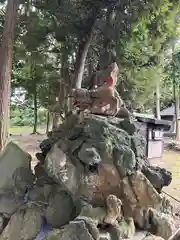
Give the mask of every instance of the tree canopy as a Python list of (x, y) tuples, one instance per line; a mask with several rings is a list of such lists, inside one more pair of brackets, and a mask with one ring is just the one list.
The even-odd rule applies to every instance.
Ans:
[[(13, 66), (12, 77), (12, 96), (16, 95), (17, 89), (23, 89), (25, 96), (25, 100), (22, 104), (22, 110), (26, 106), (35, 111), (36, 118), (38, 114), (38, 109), (42, 108), (50, 112), (53, 106), (57, 103), (57, 98), (60, 103), (62, 115), (66, 108), (66, 97), (70, 88), (75, 87), (88, 86), (90, 80), (93, 73), (98, 69), (102, 69), (113, 61), (117, 62), (120, 69), (120, 73), (118, 81), (118, 91), (129, 108), (140, 109), (151, 112), (154, 107), (154, 95), (156, 91), (156, 85), (159, 81), (161, 92), (161, 108), (173, 102), (171, 74), (171, 54), (167, 54), (171, 49), (172, 40), (179, 37), (178, 16), (180, 6), (178, 0), (125, 0), (121, 1), (117, 0), (101, 0), (97, 1), (83, 0), (59, 0), (55, 1), (45, 0), (41, 1), (37, 0), (20, 1), (18, 13), (15, 39), (14, 44)], [(3, 3), (1, 7), (0, 24), (0, 36), (2, 32), (5, 13), (6, 13)]]

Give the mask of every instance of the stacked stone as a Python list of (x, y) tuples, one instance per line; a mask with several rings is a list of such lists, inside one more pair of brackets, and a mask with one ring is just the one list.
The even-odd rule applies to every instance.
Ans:
[(139, 239), (150, 240), (169, 239), (174, 230), (172, 207), (169, 201), (161, 195), (161, 188), (171, 183), (171, 173), (158, 167), (146, 166), (145, 161), (145, 140), (138, 130), (135, 123), (128, 119), (110, 118), (92, 115), (82, 116), (71, 114), (56, 131), (50, 133), (47, 139), (40, 144), (41, 152), (36, 154), (39, 161), (35, 168), (33, 173), (30, 166), (31, 157), (13, 143), (9, 143), (0, 157), (0, 240), (60, 240), (85, 240), (93, 240), (97, 239), (104, 240)]

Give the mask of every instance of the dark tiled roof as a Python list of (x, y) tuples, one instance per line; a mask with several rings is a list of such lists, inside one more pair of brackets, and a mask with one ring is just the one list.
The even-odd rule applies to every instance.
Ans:
[(160, 112), (161, 116), (171, 116), (175, 115), (175, 109), (174, 105), (172, 106), (171, 106), (165, 109)]

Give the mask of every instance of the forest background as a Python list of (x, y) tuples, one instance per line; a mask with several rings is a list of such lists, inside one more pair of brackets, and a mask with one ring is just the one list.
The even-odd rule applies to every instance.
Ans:
[[(90, 86), (92, 74), (98, 69), (102, 69), (115, 60), (120, 68), (117, 88), (127, 107), (132, 111), (153, 114), (160, 119), (160, 110), (174, 104), (176, 108), (176, 116), (179, 117), (180, 75), (180, 19), (179, 15), (180, 5), (178, 0), (98, 0), (94, 1), (90, 0), (10, 0), (6, 1), (0, 0), (0, 91), (1, 95), (0, 106), (1, 125), (0, 130), (0, 143), (6, 134), (7, 118), (9, 116), (11, 129), (32, 127), (32, 133), (38, 133), (38, 127), (49, 129), (56, 126), (60, 120), (64, 119), (67, 109), (67, 95), (71, 88), (86, 87)], [(11, 101), (9, 114), (8, 107), (9, 97)]]

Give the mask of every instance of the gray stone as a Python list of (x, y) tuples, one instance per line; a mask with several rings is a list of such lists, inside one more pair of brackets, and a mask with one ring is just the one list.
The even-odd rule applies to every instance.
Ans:
[(16, 194), (24, 196), (24, 195), (27, 190), (28, 189), (32, 187), (34, 182), (35, 178), (31, 170), (32, 169), (29, 169), (24, 167), (21, 167), (17, 168), (13, 174), (12, 178), (13, 178), (16, 191)]
[(21, 206), (24, 204), (24, 199), (22, 197), (18, 197), (18, 196), (11, 192), (6, 192), (8, 193), (1, 194), (0, 197), (0, 213), (4, 213), (2, 214), (8, 218), (12, 216), (11, 215), (15, 213), (19, 208)]
[(113, 152), (114, 158), (114, 163), (117, 168), (121, 178), (123, 178), (127, 176), (133, 174), (131, 173), (135, 172), (136, 163), (136, 159), (134, 153), (131, 149), (131, 148), (125, 145), (122, 145), (117, 148), (115, 148)]
[(153, 234), (163, 238), (163, 239), (168, 240), (172, 235), (175, 230), (175, 228), (174, 221), (172, 217), (166, 214), (159, 212), (154, 209), (149, 209), (149, 216), (151, 220), (151, 225), (150, 232)]
[(11, 218), (8, 224), (2, 233), (0, 237), (0, 240), (31, 240), (35, 239), (35, 238), (40, 231), (41, 225), (42, 223), (41, 210), (34, 206), (28, 206), (26, 205), (18, 210)]
[[(91, 199), (100, 202), (104, 197), (102, 191), (106, 191), (105, 196), (109, 195), (115, 191), (119, 191), (120, 184), (119, 183), (119, 178), (116, 166), (114, 163), (117, 162), (122, 175), (130, 174), (135, 170), (136, 162), (135, 156), (131, 149), (131, 138), (125, 130), (119, 128), (111, 119), (93, 115), (84, 119), (84, 124), (79, 124), (78, 121), (72, 121), (68, 118), (61, 126), (59, 132), (53, 133), (56, 138), (52, 137), (56, 141), (49, 152), (47, 153), (44, 165), (45, 170), (53, 180), (70, 191), (72, 194)], [(90, 171), (93, 169), (85, 169), (82, 163), (94, 163), (93, 156), (96, 156), (96, 163), (98, 162), (97, 172)], [(85, 154), (84, 156), (86, 146), (92, 146), (93, 157), (91, 159)], [(116, 161), (114, 161), (113, 149), (117, 149), (121, 151), (117, 157)], [(68, 133), (64, 133), (64, 128), (67, 129)], [(123, 158), (119, 155), (123, 152)], [(62, 143), (66, 144), (65, 148)], [(128, 156), (128, 161), (125, 157)], [(119, 166), (123, 164), (122, 168)], [(116, 121), (120, 123), (120, 120)], [(74, 130), (77, 128), (77, 132)]]
[(135, 125), (132, 120), (128, 119), (124, 119), (123, 121), (119, 121), (118, 127), (125, 130), (129, 135), (133, 135), (137, 130)]
[(152, 234), (148, 233), (143, 239), (144, 240), (166, 240), (164, 238), (157, 236), (156, 236)]
[(45, 166), (44, 164), (45, 169), (49, 176), (53, 178), (53, 180), (60, 184), (60, 185), (64, 186), (70, 191), (74, 194), (77, 190), (78, 186), (77, 171), (75, 167), (68, 158), (68, 157), (59, 147), (58, 142), (55, 144), (54, 144), (50, 151), (47, 155), (45, 161)]
[(53, 190), (53, 185), (47, 184), (43, 185), (45, 186), (37, 186), (37, 185), (32, 188), (29, 192), (29, 200), (32, 201), (43, 202), (47, 204), (48, 204), (49, 197)]
[(43, 166), (39, 163), (34, 167), (34, 168), (36, 180), (36, 184), (39, 186), (43, 186), (45, 184), (53, 184), (55, 183), (53, 179), (50, 177), (48, 175)]
[(132, 239), (135, 234), (135, 229), (134, 222), (132, 218), (126, 219), (122, 218), (117, 226), (111, 226), (109, 230), (111, 237), (112, 240), (128, 239)]
[(82, 220), (77, 222), (74, 221), (67, 225), (63, 228), (59, 230), (54, 230), (47, 235), (43, 240), (79, 240), (94, 240), (95, 238), (91, 235), (86, 227), (86, 223)]
[[(28, 172), (30, 169), (30, 163), (31, 159), (29, 154), (25, 152), (21, 149), (14, 143), (13, 142), (9, 142), (3, 151), (0, 155), (0, 194), (2, 194), (8, 191), (14, 191), (14, 186), (16, 186), (15, 180), (14, 177), (18, 170), (17, 169), (21, 168), (26, 169)], [(26, 184), (22, 183), (24, 186), (22, 187), (26, 188)], [(21, 171), (17, 174), (22, 174), (22, 171)]]
[(131, 139), (131, 143), (132, 149), (134, 152), (136, 157), (140, 158), (142, 162), (146, 157), (146, 142), (145, 138), (140, 132), (136, 131), (132, 136)]
[(101, 158), (99, 154), (96, 149), (97, 148), (95, 148), (90, 145), (86, 143), (84, 143), (78, 153), (79, 158), (84, 164), (93, 166), (93, 165), (97, 164), (96, 165), (100, 163), (101, 162)]
[[(123, 217), (126, 219), (131, 217), (133, 225), (124, 221), (121, 227), (117, 225), (118, 218), (108, 225), (114, 226), (114, 234), (111, 240), (120, 239), (123, 237), (132, 237), (134, 230), (134, 221), (140, 228), (149, 230), (152, 226), (149, 215), (149, 208), (154, 208), (154, 212), (166, 213), (167, 216), (171, 216), (171, 207), (163, 202), (162, 196), (157, 191), (147, 177), (142, 173), (142, 169), (145, 164), (145, 140), (140, 130), (133, 121), (114, 118), (102, 117), (103, 116), (78, 114), (75, 116), (69, 116), (57, 130), (52, 132), (50, 139), (52, 146), (48, 152), (43, 166), (49, 177), (59, 185), (59, 188), (65, 189), (70, 195), (83, 200), (92, 206), (93, 210), (102, 209), (107, 206), (106, 200), (109, 195), (113, 195), (122, 200), (123, 210)], [(85, 240), (92, 237), (95, 239), (97, 223), (104, 226), (106, 217), (102, 213), (103, 219), (100, 221), (86, 214), (77, 216), (77, 210), (73, 217), (68, 211), (66, 221), (62, 221), (66, 217), (61, 218), (64, 214), (63, 210), (59, 207), (62, 200), (61, 197), (57, 197), (58, 200), (51, 200), (56, 195), (52, 195), (49, 199), (49, 205), (46, 212), (47, 219), (49, 218), (48, 222), (53, 224), (53, 227), (64, 227), (58, 231), (51, 231), (55, 239), (67, 239), (72, 237), (72, 232), (76, 232), (73, 237), (80, 240), (82, 236), (77, 230), (77, 225), (79, 230), (83, 231)], [(157, 220), (156, 226), (165, 225), (168, 223)], [(89, 165), (97, 164), (97, 168), (93, 172)], [(92, 228), (92, 219), (96, 226)], [(158, 231), (162, 233), (160, 226)], [(71, 209), (71, 207), (66, 207), (66, 209)], [(68, 226), (69, 221), (73, 221)], [(110, 207), (111, 213), (113, 208)], [(152, 177), (154, 173), (152, 170)]]
[(130, 184), (136, 197), (138, 201), (139, 206), (143, 207), (143, 206), (147, 207), (149, 207), (147, 206), (156, 208), (160, 206), (162, 201), (162, 198), (154, 188), (147, 178), (139, 171), (136, 172), (136, 173), (130, 176), (129, 175)]
[(165, 196), (163, 196), (162, 201), (160, 208), (160, 209), (159, 211), (170, 216), (171, 217), (173, 217), (174, 214), (172, 202), (171, 203), (170, 199)]
[(132, 240), (140, 240), (144, 239), (145, 236), (146, 238), (147, 231), (136, 231), (134, 236), (133, 236)]
[(171, 183), (172, 179), (172, 173), (164, 168), (161, 168), (157, 166), (150, 166), (144, 165), (142, 169), (143, 174), (144, 174), (158, 192), (162, 192), (161, 191), (164, 186), (168, 186)]
[(135, 209), (134, 214), (134, 216), (133, 217), (137, 227), (139, 228), (137, 229), (146, 230), (150, 229), (150, 223), (149, 218), (148, 209), (140, 206), (140, 207)]
[(99, 237), (99, 229), (98, 229), (96, 224), (94, 220), (95, 219), (93, 219), (89, 217), (82, 216), (78, 216), (74, 221), (76, 222), (80, 222), (84, 221), (86, 225), (86, 227), (89, 232), (93, 237), (94, 239), (98, 239)]
[(53, 141), (49, 139), (46, 139), (42, 141), (40, 145), (40, 147), (42, 151), (43, 155), (46, 155), (47, 153), (51, 148), (53, 144)]
[[(123, 203), (123, 207), (124, 213), (126, 217), (134, 217), (135, 222), (137, 223), (136, 221), (137, 219), (139, 224), (139, 221), (141, 226), (144, 221), (144, 218), (142, 212), (141, 214), (141, 209), (145, 210), (145, 213), (149, 208), (150, 207), (154, 207), (155, 209), (159, 209), (159, 206), (160, 208), (162, 202), (162, 198), (154, 188), (147, 178), (139, 171), (137, 171), (137, 172), (128, 177), (125, 177), (122, 181), (122, 185), (121, 187), (122, 191), (122, 195), (121, 199)], [(142, 217), (143, 219), (140, 218)]]
[(46, 235), (43, 239), (44, 240), (60, 240), (61, 239), (62, 231), (63, 230), (58, 229), (54, 229)]
[(6, 226), (6, 224), (8, 220), (9, 219), (5, 218), (6, 217), (2, 214), (0, 214), (0, 234), (1, 234)]
[(50, 197), (49, 198), (48, 204), (49, 204), (45, 212), (45, 215), (47, 222), (55, 228), (58, 228), (67, 224), (72, 220), (75, 218), (76, 210), (72, 199), (70, 195), (65, 191), (59, 191), (55, 188)]

